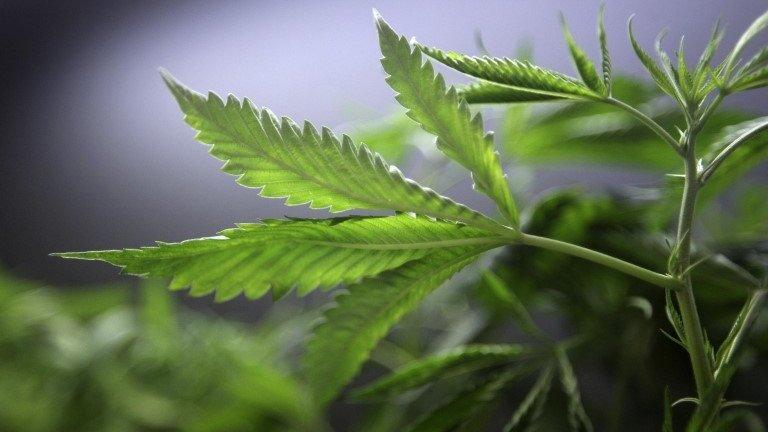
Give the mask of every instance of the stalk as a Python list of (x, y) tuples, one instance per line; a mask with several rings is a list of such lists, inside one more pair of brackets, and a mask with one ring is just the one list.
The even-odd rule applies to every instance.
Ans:
[(664, 288), (676, 290), (679, 288), (679, 281), (671, 276), (655, 272), (612, 256), (591, 249), (554, 239), (521, 233), (519, 239), (522, 244), (541, 248), (558, 252), (588, 260), (633, 276), (657, 286)]
[(693, 292), (689, 268), (691, 264), (691, 241), (695, 207), (699, 186), (697, 175), (695, 152), (695, 135), (689, 128), (684, 149), (685, 165), (685, 182), (678, 224), (676, 257), (677, 265), (675, 271), (681, 278), (682, 286), (676, 293), (677, 300), (679, 305), (698, 395), (702, 398), (713, 381), (712, 367), (707, 355), (705, 341)]

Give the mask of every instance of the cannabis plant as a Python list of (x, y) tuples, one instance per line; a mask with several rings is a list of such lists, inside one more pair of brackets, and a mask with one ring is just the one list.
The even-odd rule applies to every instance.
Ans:
[[(382, 216), (348, 216), (318, 219), (281, 219), (239, 224), (215, 236), (136, 249), (63, 253), (62, 257), (110, 262), (130, 274), (171, 278), (170, 289), (188, 288), (192, 296), (214, 295), (221, 302), (241, 295), (254, 300), (270, 292), (277, 299), (295, 289), (298, 296), (345, 285), (313, 330), (303, 358), (303, 375), (317, 404), (323, 407), (336, 400), (389, 331), (438, 287), (489, 250), (528, 251), (495, 261), (490, 271), (483, 272), (483, 290), (497, 312), (510, 315), (531, 343), (466, 345), (417, 360), (346, 396), (359, 400), (382, 400), (413, 391), (446, 376), (483, 371), (451, 398), (410, 424), (411, 431), (474, 430), (504, 389), (532, 374), (531, 386), (506, 424), (505, 430), (531, 430), (547, 426), (546, 407), (549, 391), (558, 381), (567, 401), (568, 423), (574, 431), (594, 429), (583, 403), (569, 353), (588, 339), (583, 333), (561, 339), (538, 326), (512, 285), (529, 280), (578, 287), (579, 278), (565, 281), (557, 266), (534, 258), (538, 250), (578, 258), (610, 269), (614, 286), (602, 291), (625, 290), (625, 276), (661, 293), (671, 330), (668, 336), (688, 353), (696, 393), (678, 400), (695, 404), (687, 431), (730, 430), (737, 418), (723, 409), (741, 404), (724, 396), (738, 367), (745, 343), (766, 298), (766, 281), (738, 270), (747, 285), (745, 302), (717, 349), (708, 339), (694, 296), (704, 292), (694, 269), (709, 258), (693, 245), (697, 204), (710, 199), (732, 171), (742, 169), (745, 153), (765, 159), (764, 149), (751, 145), (768, 126), (768, 118), (748, 119), (714, 135), (710, 129), (727, 126), (716, 113), (726, 96), (768, 86), (768, 46), (750, 57), (743, 55), (748, 43), (768, 25), (768, 12), (758, 17), (719, 63), (714, 61), (723, 33), (718, 24), (695, 65), (687, 62), (682, 40), (674, 60), (663, 48), (663, 34), (657, 39), (655, 59), (636, 40), (629, 19), (629, 42), (658, 89), (674, 101), (674, 112), (651, 113), (651, 107), (618, 95), (601, 11), (597, 27), (601, 57), (599, 70), (575, 40), (563, 19), (563, 33), (579, 78), (534, 65), (530, 60), (486, 56), (476, 57), (429, 47), (399, 35), (374, 12), (387, 80), (410, 119), (436, 138), (435, 145), (445, 156), (470, 171), (474, 189), (494, 201), (498, 215), (482, 214), (410, 179), (365, 144), (304, 121), (303, 126), (243, 99), (193, 92), (163, 70), (162, 76), (198, 137), (240, 185), (259, 189), (262, 197), (285, 199), (285, 205), (305, 205), (333, 213), (357, 210), (390, 212)], [(677, 222), (667, 248), (639, 241), (628, 230), (578, 228), (592, 236), (566, 241), (568, 225), (548, 236), (541, 222), (560, 217), (559, 211), (606, 211), (620, 219), (624, 213), (602, 203), (589, 207), (568, 205), (579, 196), (569, 195), (521, 214), (490, 132), (486, 131), (482, 116), (469, 108), (473, 104), (522, 104), (560, 101), (575, 109), (558, 111), (559, 120), (578, 115), (579, 106), (601, 106), (630, 116), (634, 122), (624, 128), (646, 127), (651, 136), (641, 142), (646, 159), (682, 172), (668, 175), (669, 195), (678, 196)], [(572, 289), (563, 292), (573, 307), (572, 320), (578, 328), (581, 318), (604, 319), (596, 307)], [(430, 59), (477, 79), (473, 84), (457, 87), (447, 85)], [(507, 144), (512, 155), (522, 154), (529, 135), (542, 132), (523, 128)], [(623, 355), (642, 352), (642, 338), (633, 336)], [(664, 431), (673, 430), (670, 397), (666, 397)], [(646, 312), (649, 303), (635, 297), (632, 304)], [(734, 266), (720, 265), (714, 271), (732, 271)], [(653, 228), (664, 233), (669, 227), (663, 223)], [(572, 143), (548, 142), (549, 148)], [(605, 148), (608, 157), (622, 156)]]

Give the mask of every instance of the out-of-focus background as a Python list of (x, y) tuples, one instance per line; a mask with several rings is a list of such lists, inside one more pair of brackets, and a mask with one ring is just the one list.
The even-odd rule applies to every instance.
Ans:
[[(597, 59), (595, 28), (599, 1), (316, 1), (54, 2), (29, 0), (0, 2), (0, 262), (0, 377), (0, 407), (0, 425), (22, 425), (24, 430), (275, 430), (305, 430), (325, 423), (290, 372), (316, 311), (294, 300), (214, 303), (211, 297), (191, 300), (184, 292), (168, 296), (157, 281), (142, 285), (110, 266), (48, 257), (50, 252), (132, 247), (210, 235), (237, 222), (286, 216), (328, 217), (326, 212), (282, 205), (236, 185), (197, 142), (157, 73), (162, 66), (193, 89), (246, 96), (276, 113), (373, 140), (406, 139), (415, 157), (395, 157), (407, 174), (466, 204), (493, 213), (493, 204), (473, 192), (466, 174), (436, 164), (430, 138), (393, 116), (402, 113), (384, 79), (371, 11), (375, 6), (396, 30), (429, 45), (478, 54), (477, 31), (489, 52), (503, 57), (530, 52), (539, 65), (572, 74), (572, 66), (559, 28), (558, 13), (563, 12), (576, 39)], [(674, 211), (658, 193), (677, 166), (670, 152), (625, 117), (605, 117), (605, 110), (584, 104), (570, 112), (578, 119), (568, 124), (555, 108), (485, 110), (487, 127), (499, 131), (496, 144), (511, 160), (510, 183), (528, 207), (524, 215), (531, 231), (585, 244), (653, 268), (664, 268), (664, 236)], [(545, 329), (560, 338), (583, 331), (604, 343), (582, 353), (577, 364), (588, 410), (606, 430), (648, 430), (659, 423), (661, 383), (671, 383), (678, 398), (692, 390), (685, 355), (656, 330), (664, 325), (663, 296), (635, 281), (576, 260), (513, 248), (496, 257), (494, 268), (515, 289)], [(737, 267), (759, 268), (766, 255), (766, 169), (762, 152), (742, 160), (745, 183), (734, 196), (715, 196), (696, 233), (701, 243), (725, 254), (697, 269), (703, 311), (708, 314), (714, 340), (720, 341), (743, 299), (743, 286), (754, 282)], [(646, 77), (626, 38), (626, 18), (635, 13), (635, 33), (650, 52), (656, 33), (668, 26), (667, 49), (672, 52), (683, 33), (690, 63), (703, 48), (718, 17), (727, 27), (722, 49), (730, 48), (742, 30), (768, 6), (764, 0), (608, 1), (606, 24), (616, 74)], [(515, 341), (522, 335), (508, 324), (509, 311), (487, 297), (478, 281), (458, 280), (399, 329), (363, 372), (363, 381), (419, 356), (469, 341)], [(341, 430), (394, 430), (431, 401), (407, 413), (396, 404), (366, 409), (333, 404), (327, 421)], [(751, 358), (752, 369), (734, 383), (738, 395), (766, 399), (766, 372), (758, 372), (768, 350), (766, 319)], [(730, 97), (716, 128), (767, 113), (764, 89)], [(677, 121), (653, 90), (641, 82), (622, 79), (616, 90), (648, 108), (670, 129)], [(43, 409), (60, 416), (90, 413), (77, 419), (38, 416)], [(745, 236), (727, 244), (723, 235), (737, 231)], [(448, 82), (465, 82), (465, 78), (447, 71)], [(634, 249), (629, 238), (653, 243)], [(523, 397), (517, 388), (511, 403)], [(710, 141), (720, 130), (705, 133)]]

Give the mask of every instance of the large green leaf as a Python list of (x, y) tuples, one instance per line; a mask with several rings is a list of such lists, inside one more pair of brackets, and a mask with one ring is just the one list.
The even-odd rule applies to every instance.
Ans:
[(305, 294), (318, 287), (332, 287), (341, 283), (350, 283), (364, 277), (370, 277), (426, 256), (436, 249), (447, 251), (462, 250), (468, 247), (488, 248), (499, 244), (498, 239), (485, 231), (458, 224), (402, 214), (388, 217), (363, 217), (309, 220), (281, 221), (272, 220), (254, 224), (242, 224), (236, 228), (222, 231), (220, 236), (189, 240), (179, 243), (160, 243), (152, 248), (65, 253), (58, 255), (67, 258), (105, 261), (124, 268), (127, 273), (141, 275), (172, 277), (171, 288), (178, 289), (191, 285), (190, 294), (196, 296), (206, 295), (215, 291), (217, 300), (226, 300), (243, 293), (254, 300), (272, 289), (275, 296), (279, 297), (296, 285), (299, 294)]
[(496, 202), (502, 214), (516, 226), (518, 222), (517, 211), (498, 157), (498, 153), (494, 150), (492, 135), (484, 132), (481, 114), (472, 115), (467, 102), (459, 97), (454, 87), (446, 87), (443, 77), (435, 73), (429, 62), (424, 63), (420, 51), (411, 46), (405, 38), (396, 34), (380, 16), (376, 14), (380, 45), (383, 56), (381, 63), (388, 76), (387, 82), (397, 93), (397, 100), (408, 110), (407, 114), (418, 123), (428, 132), (436, 136), (438, 148), (449, 157), (471, 171), (476, 189), (486, 194)]
[(445, 376), (452, 376), (518, 360), (530, 356), (533, 350), (519, 345), (471, 345), (457, 348), (445, 353), (438, 354), (417, 360), (359, 390), (355, 391), (352, 397), (358, 399), (372, 398), (389, 396), (404, 392), (421, 386)]
[(317, 326), (309, 343), (304, 363), (309, 382), (315, 396), (322, 403), (330, 402), (344, 385), (354, 378), (374, 347), (404, 315), (414, 309), (422, 299), (483, 252), (489, 249), (486, 244), (439, 250), (419, 260), (412, 261), (400, 267), (381, 274), (377, 279), (364, 281), (349, 288), (349, 292), (337, 295), (335, 306), (325, 312), (323, 321)]
[(288, 118), (278, 118), (268, 110), (256, 108), (247, 98), (241, 101), (230, 95), (225, 103), (214, 92), (204, 96), (189, 89), (177, 81), (164, 71), (163, 78), (185, 114), (185, 119), (198, 133), (196, 139), (211, 146), (210, 152), (213, 156), (226, 162), (222, 170), (238, 177), (237, 182), (248, 187), (261, 188), (261, 196), (286, 198), (286, 205), (309, 204), (311, 208), (328, 208), (332, 213), (352, 209), (391, 210), (418, 213), (499, 230), (498, 224), (480, 214), (404, 177), (400, 171), (363, 145), (357, 146), (346, 135), (338, 139), (327, 127), (318, 132), (308, 121), (301, 127)]

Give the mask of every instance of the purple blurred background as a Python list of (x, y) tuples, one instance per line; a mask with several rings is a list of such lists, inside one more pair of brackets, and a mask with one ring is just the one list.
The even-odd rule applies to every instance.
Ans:
[[(465, 1), (280, 1), (252, 1), (186, 2), (6, 1), (0, 5), (1, 88), (0, 197), (0, 262), (23, 275), (66, 284), (115, 280), (118, 272), (106, 265), (65, 262), (46, 256), (53, 251), (95, 249), (145, 245), (155, 240), (173, 241), (210, 234), (235, 222), (265, 217), (326, 215), (301, 208), (284, 208), (278, 200), (261, 200), (254, 191), (238, 188), (231, 177), (219, 173), (220, 162), (208, 156), (203, 146), (193, 142), (193, 132), (182, 122), (178, 108), (162, 84), (156, 69), (162, 65), (193, 88), (247, 96), (279, 113), (348, 131), (350, 121), (375, 119), (398, 109), (384, 80), (370, 9), (375, 6), (399, 32), (442, 47), (474, 52), (473, 32), (480, 28), (489, 51), (502, 55), (512, 54), (522, 41), (532, 41), (538, 63), (570, 73), (571, 67), (558, 25), (558, 10), (565, 14), (575, 35), (591, 54), (597, 55), (595, 28), (598, 1), (511, 0), (487, 2)], [(687, 53), (698, 53), (707, 40), (712, 23), (720, 15), (729, 29), (723, 46), (731, 46), (740, 31), (767, 6), (763, 0), (608, 1), (606, 21), (616, 70), (639, 74), (642, 68), (627, 44), (625, 26), (628, 15), (637, 12), (636, 29), (642, 43), (650, 48), (655, 33), (668, 25), (670, 43), (686, 33)], [(765, 108), (761, 94), (740, 100), (756, 109)]]

